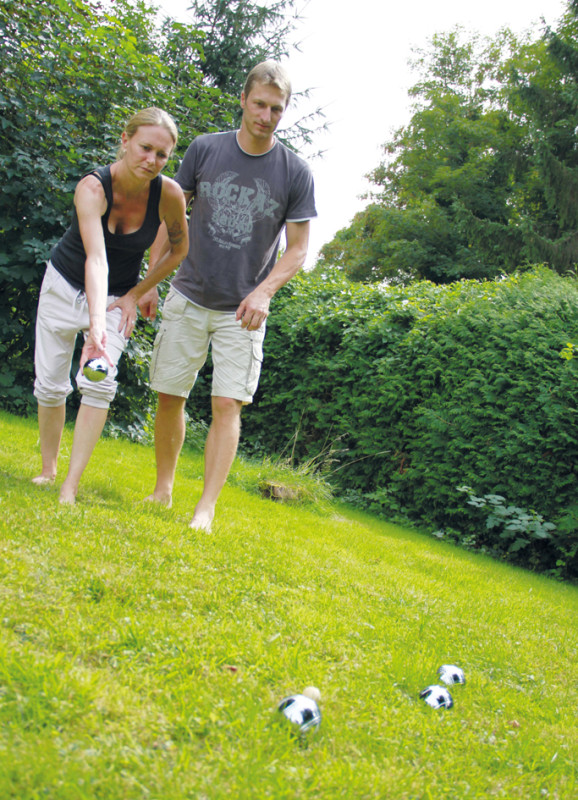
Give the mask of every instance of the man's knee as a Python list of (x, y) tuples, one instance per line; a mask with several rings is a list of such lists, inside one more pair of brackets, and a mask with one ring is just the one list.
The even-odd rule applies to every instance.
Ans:
[(233, 398), (218, 396), (212, 396), (212, 407), (213, 417), (235, 417), (240, 416), (242, 407), (242, 402)]
[(157, 408), (160, 413), (177, 413), (184, 409), (186, 398), (176, 395), (167, 394), (160, 392), (158, 394), (158, 404)]

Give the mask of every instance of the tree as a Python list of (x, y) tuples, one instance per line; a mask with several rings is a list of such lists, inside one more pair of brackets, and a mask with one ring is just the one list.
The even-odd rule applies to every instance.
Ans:
[[(397, 130), (392, 140), (384, 145), (385, 160), (368, 176), (378, 189), (372, 193), (373, 203), (356, 217), (351, 227), (340, 232), (322, 251), (320, 267), (330, 263), (340, 265), (354, 279), (402, 282), (419, 278), (445, 283), (461, 277), (476, 278), (492, 277), (509, 267), (507, 257), (501, 251), (483, 258), (477, 249), (473, 248), (463, 221), (463, 209), (478, 218), (502, 223), (508, 219), (510, 198), (517, 181), (517, 167), (508, 155), (516, 146), (523, 131), (510, 120), (499, 83), (499, 74), (517, 41), (505, 30), (493, 40), (483, 40), (476, 36), (465, 42), (461, 29), (451, 32), (434, 36), (429, 50), (420, 52), (414, 66), (422, 76), (409, 93), (415, 100), (410, 124)], [(361, 244), (356, 234), (360, 229), (365, 232)], [(359, 248), (364, 252), (359, 263)]]
[(4, 80), (0, 97), (0, 173), (4, 177), (0, 203), (0, 288), (3, 296), (0, 311), (0, 354), (4, 367), (0, 376), (0, 389), (6, 407), (23, 412), (32, 404), (33, 326), (41, 275), (50, 250), (69, 222), (73, 190), (79, 178), (106, 158), (113, 158), (123, 125), (131, 112), (155, 104), (174, 114), (184, 143), (210, 127), (215, 106), (222, 114), (221, 91), (204, 85), (203, 76), (178, 48), (169, 49), (174, 26), (164, 30), (164, 39), (155, 23), (157, 13), (142, 1), (116, 0), (113, 15), (96, 0), (6, 0), (0, 7), (0, 70)]
[(378, 189), (373, 196), (374, 202), (322, 249), (319, 269), (335, 263), (356, 279), (401, 282), (423, 277), (440, 283), (463, 277), (493, 277), (532, 263), (544, 262), (561, 273), (578, 265), (578, 141), (578, 0), (569, 0), (568, 8), (556, 31), (547, 28), (538, 40), (516, 40), (506, 30), (480, 47), (477, 36), (464, 43), (457, 32), (433, 37), (431, 46), (416, 63), (422, 77), (409, 93), (416, 99), (412, 120), (384, 146), (385, 160), (369, 176)]
[(529, 58), (512, 71), (512, 106), (517, 110), (518, 118), (529, 119), (530, 142), (529, 173), (533, 174), (532, 189), (525, 197), (520, 209), (520, 224), (526, 234), (522, 254), (530, 261), (544, 261), (559, 272), (575, 267), (578, 262), (578, 68), (578, 0), (571, 0), (557, 31), (547, 29), (542, 40), (543, 56), (537, 67)]
[(191, 0), (190, 10), (194, 18), (194, 27), (202, 47), (198, 65), (209, 84), (230, 95), (239, 96), (246, 76), (254, 64), (267, 59), (281, 60), (288, 55), (292, 35), (300, 16), (295, 9), (295, 0), (277, 0), (261, 5), (250, 0)]
[[(190, 11), (194, 20), (193, 35), (196, 46), (195, 64), (205, 77), (205, 81), (225, 94), (238, 98), (243, 88), (247, 74), (260, 61), (271, 59), (282, 62), (293, 49), (298, 49), (298, 43), (294, 41), (294, 35), (302, 18), (297, 7), (297, 0), (274, 0), (258, 3), (253, 0), (191, 0)], [(300, 150), (306, 145), (310, 145), (318, 133), (325, 129), (324, 114), (321, 107), (310, 107), (288, 127), (279, 131), (279, 138), (292, 149)], [(292, 106), (301, 108), (310, 99), (310, 90), (293, 93)], [(234, 109), (235, 122), (239, 125), (242, 111), (237, 103)]]
[(473, 212), (461, 208), (461, 219), (471, 241), (483, 255), (498, 251), (507, 252), (513, 264), (544, 262), (561, 274), (578, 264), (578, 205), (578, 155), (576, 133), (578, 126), (578, 48), (575, 43), (578, 32), (578, 2), (571, 0), (556, 32), (547, 28), (539, 41), (522, 47), (510, 61), (504, 74), (504, 89), (511, 121), (522, 133), (509, 157), (512, 163), (516, 162), (520, 179), (510, 201), (510, 214), (507, 220), (490, 221)]

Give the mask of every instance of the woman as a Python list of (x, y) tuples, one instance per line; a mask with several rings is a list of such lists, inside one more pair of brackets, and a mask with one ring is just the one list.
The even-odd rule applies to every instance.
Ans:
[[(184, 194), (173, 180), (160, 175), (177, 143), (177, 129), (170, 116), (158, 108), (149, 108), (133, 115), (122, 134), (118, 160), (83, 177), (75, 188), (73, 222), (51, 253), (41, 290), (37, 317), (35, 363), (36, 375), (34, 394), (37, 399), (42, 463), (42, 472), (32, 480), (38, 485), (52, 483), (56, 476), (58, 455), (65, 419), (65, 400), (71, 390), (70, 371), (77, 333), (82, 331), (85, 339), (76, 381), (82, 397), (76, 423), (68, 473), (60, 492), (60, 502), (74, 504), (80, 479), (105, 424), (109, 406), (116, 393), (117, 364), (135, 325), (138, 304), (143, 314), (154, 318), (157, 298), (156, 284), (173, 272), (188, 252), (188, 238)], [(169, 247), (143, 280), (138, 282), (143, 256), (154, 240), (163, 221), (169, 233)], [(85, 378), (82, 371), (87, 359), (104, 357), (109, 365), (108, 376), (100, 382), (94, 383)]]

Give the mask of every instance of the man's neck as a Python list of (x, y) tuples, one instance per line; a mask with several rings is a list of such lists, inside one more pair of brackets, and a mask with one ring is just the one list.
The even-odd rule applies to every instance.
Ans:
[(249, 155), (262, 155), (270, 151), (274, 146), (276, 142), (276, 139), (274, 135), (267, 139), (263, 140), (258, 140), (251, 136), (245, 128), (242, 126), (237, 132), (237, 141), (242, 150)]

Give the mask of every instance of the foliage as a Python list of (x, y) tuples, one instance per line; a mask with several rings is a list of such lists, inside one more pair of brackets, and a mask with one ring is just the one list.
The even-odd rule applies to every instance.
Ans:
[(291, 40), (300, 16), (295, 8), (296, 0), (281, 0), (260, 4), (250, 0), (191, 0), (189, 11), (194, 19), (194, 26), (202, 46), (198, 66), (210, 84), (230, 95), (239, 96), (249, 71), (257, 63), (268, 59), (281, 60), (288, 55)]
[[(507, 505), (505, 498), (500, 495), (487, 494), (482, 497), (476, 496), (468, 485), (455, 489), (468, 495), (467, 504), (475, 509), (483, 509), (486, 516), (486, 529), (493, 532), (488, 538), (481, 531), (475, 535), (471, 533), (466, 535), (454, 530), (447, 531), (441, 530), (433, 534), (441, 538), (448, 538), (472, 549), (499, 554), (504, 551), (509, 554), (518, 552), (532, 544), (532, 540), (554, 540), (557, 557), (555, 563), (547, 570), (551, 575), (559, 577), (565, 576), (576, 562), (578, 551), (578, 506), (574, 504), (569, 505), (558, 519), (558, 525), (545, 521), (542, 515), (533, 510), (526, 510), (515, 506)], [(500, 542), (497, 548), (495, 541), (495, 532), (499, 533)], [(477, 513), (474, 522), (478, 518)]]
[[(117, 800), (223, 798), (294, 800), (450, 798), (531, 800), (575, 797), (577, 590), (337, 506), (329, 515), (277, 504), (226, 485), (212, 536), (186, 528), (201, 485), (202, 462), (187, 450), (181, 458), (171, 511), (140, 502), (154, 479), (153, 448), (108, 439), (101, 442), (85, 474), (76, 508), (59, 507), (57, 489), (30, 484), (38, 454), (36, 421), (0, 414), (0, 436), (11, 448), (0, 448), (0, 518), (2, 603), (0, 627), (0, 797), (22, 800)], [(304, 749), (275, 710), (279, 700), (312, 684), (320, 688), (322, 723)], [(465, 670), (466, 685), (451, 687), (455, 707), (445, 713), (431, 709), (417, 698), (443, 663), (456, 663)], [(63, 452), (71, 446), (72, 430), (66, 426)]]
[[(454, 486), (465, 484), (476, 487), (476, 495), (503, 495), (511, 506), (533, 509), (557, 527), (556, 535), (544, 540), (533, 539), (526, 548), (512, 552), (496, 530), (487, 532), (495, 552), (532, 568), (554, 571), (559, 557), (567, 561), (564, 575), (578, 574), (578, 563), (572, 553), (578, 534), (567, 512), (575, 504), (578, 456), (578, 437), (575, 419), (578, 391), (573, 363), (559, 356), (569, 342), (578, 336), (578, 290), (574, 279), (560, 277), (544, 268), (492, 282), (462, 281), (445, 286), (422, 282), (403, 288), (366, 286), (348, 281), (335, 270), (320, 276), (299, 276), (276, 297), (268, 326), (264, 369), (254, 406), (244, 414), (244, 438), (259, 452), (282, 452), (299, 432), (292, 449), (296, 463), (310, 460), (334, 444), (332, 458), (324, 473), (336, 490), (361, 499), (367, 508), (391, 518), (407, 518), (423, 526), (460, 529), (465, 537), (479, 530), (479, 522), (466, 513)], [(568, 520), (563, 534), (557, 524), (562, 516)]]
[[(0, 8), (0, 71), (4, 77), (0, 97), (0, 170), (5, 177), (0, 203), (0, 285), (4, 300), (0, 313), (0, 354), (5, 367), (2, 372), (2, 393), (6, 407), (22, 412), (31, 407), (34, 320), (43, 264), (69, 221), (74, 188), (79, 178), (95, 166), (112, 158), (126, 120), (135, 110), (155, 104), (174, 114), (180, 130), (182, 148), (196, 132), (210, 130), (215, 108), (222, 110), (219, 91), (203, 85), (202, 76), (188, 60), (186, 38), (179, 47), (180, 27), (167, 22), (164, 40), (155, 25), (155, 13), (143, 1), (117, 0), (111, 14), (96, 0), (47, 0), (41, 4), (29, 0), (7, 0)], [(140, 365), (131, 369), (130, 359), (126, 368), (137, 389)], [(138, 344), (132, 352), (141, 353)]]
[(384, 147), (384, 161), (368, 176), (376, 187), (371, 196), (372, 203), (322, 249), (318, 269), (333, 265), (341, 267), (354, 280), (406, 283), (417, 278), (444, 284), (460, 278), (492, 278), (512, 272), (526, 263), (546, 263), (562, 274), (578, 262), (577, 214), (578, 168), (576, 133), (578, 122), (577, 58), (578, 5), (572, 0), (556, 31), (546, 30), (536, 42), (527, 37), (517, 40), (506, 30), (489, 39), (466, 35), (459, 29), (432, 37), (429, 50), (420, 53), (414, 64), (420, 75), (409, 95), (415, 99), (410, 123), (399, 129)]
[(337, 232), (333, 240), (322, 247), (316, 270), (323, 272), (327, 265), (340, 266), (351, 280), (366, 282), (386, 281), (391, 285), (406, 285), (417, 279), (424, 279), (443, 284), (463, 277), (482, 278), (494, 275), (499, 267), (490, 268), (462, 237), (457, 225), (457, 207), (442, 209), (434, 199), (426, 199), (421, 203), (402, 208), (373, 203), (357, 214), (349, 226)]
[(525, 237), (519, 252), (529, 259), (547, 262), (560, 273), (578, 264), (578, 247), (576, 202), (578, 194), (578, 158), (576, 144), (576, 132), (578, 124), (578, 48), (576, 41), (578, 30), (578, 7), (575, 0), (569, 0), (568, 10), (556, 31), (546, 30), (543, 40), (543, 56), (537, 70), (534, 57), (527, 58), (512, 67), (511, 105), (518, 121), (522, 119), (529, 129), (530, 139), (526, 169), (528, 177), (526, 195), (519, 204), (519, 221)]
[(487, 514), (486, 523), (486, 528), (491, 531), (498, 528), (500, 538), (509, 541), (508, 552), (516, 552), (526, 547), (532, 538), (537, 539), (544, 539), (551, 538), (551, 532), (556, 530), (556, 526), (551, 523), (545, 522), (543, 516), (534, 511), (527, 511), (515, 506), (506, 505), (506, 499), (500, 495), (487, 494), (482, 497), (475, 496), (470, 486), (457, 487), (457, 491), (466, 493), (468, 497), (467, 504), (477, 509), (485, 509)]
[[(271, 0), (261, 3), (250, 0), (191, 0), (189, 11), (193, 20), (194, 35), (199, 43), (196, 64), (208, 84), (231, 96), (239, 97), (248, 73), (256, 63), (269, 59), (283, 62), (292, 50), (300, 48), (294, 37), (302, 18), (296, 0)], [(291, 113), (286, 115), (287, 127), (282, 123), (278, 132), (279, 138), (291, 149), (302, 151), (304, 147), (311, 145), (318, 134), (326, 129), (323, 108), (311, 106), (311, 91), (307, 89), (292, 92)], [(235, 123), (240, 124), (241, 109), (238, 103), (234, 110)]]
[(470, 216), (496, 223), (506, 222), (511, 214), (510, 203), (518, 180), (519, 166), (509, 156), (526, 132), (511, 121), (500, 82), (506, 64), (520, 45), (508, 31), (501, 32), (492, 40), (474, 36), (468, 42), (460, 28), (451, 32), (433, 36), (430, 51), (420, 52), (413, 65), (421, 77), (409, 92), (414, 102), (411, 123), (396, 131), (392, 140), (383, 146), (385, 160), (368, 176), (376, 188), (372, 193), (373, 202), (320, 251), (319, 270), (331, 265), (341, 266), (353, 280), (406, 283), (415, 279), (426, 279), (440, 284), (461, 278), (491, 278), (518, 265), (501, 249), (481, 257), (479, 249), (474, 248), (464, 221)]
[(153, 441), (153, 418), (156, 407), (156, 393), (152, 392), (149, 385), (149, 367), (152, 344), (160, 323), (156, 321), (140, 320), (127, 344), (123, 357), (119, 363), (118, 374), (118, 387), (111, 416), (106, 425), (106, 434), (115, 437), (123, 436), (135, 441), (145, 443)]

